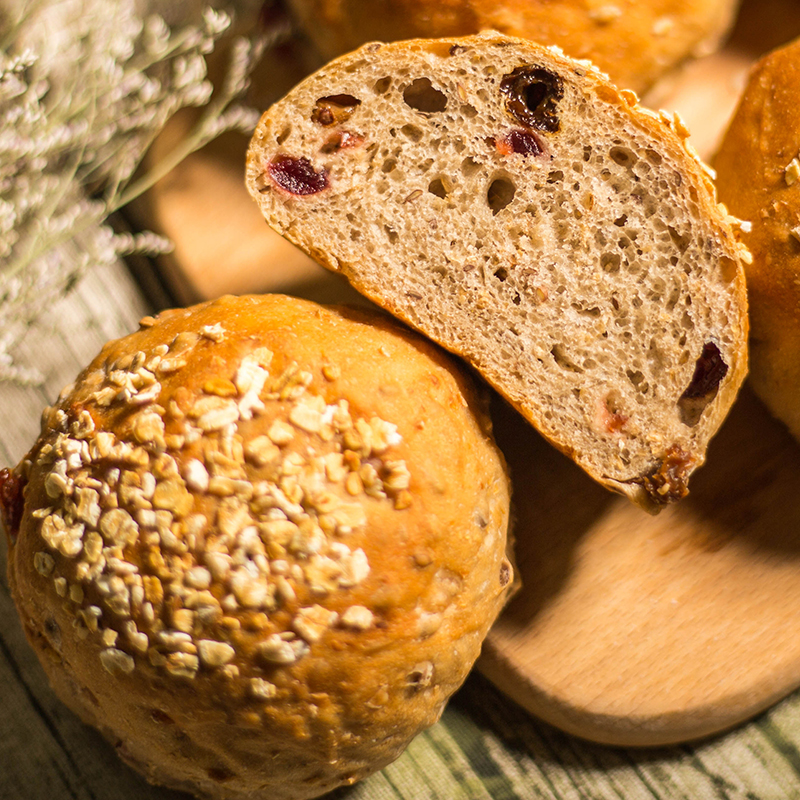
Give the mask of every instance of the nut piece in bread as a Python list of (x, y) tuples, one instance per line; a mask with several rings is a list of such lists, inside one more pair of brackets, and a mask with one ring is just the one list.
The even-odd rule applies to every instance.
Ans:
[(506, 551), (509, 493), (504, 464), (492, 438), (483, 395), (450, 357), (382, 315), (325, 308), (285, 297), (232, 297), (143, 320), (141, 330), (108, 345), (44, 415), (41, 437), (0, 491), (9, 534), (9, 582), (27, 634), (60, 697), (113, 741), (123, 757), (152, 780), (211, 798), (309, 798), (363, 777), (396, 758), (415, 734), (435, 721), (478, 655), (482, 640), (513, 584)]
[(393, 41), (404, 39), (462, 36), (488, 29), (560, 47), (573, 57), (591, 59), (620, 85), (642, 92), (686, 59), (708, 54), (715, 49), (731, 25), (739, 0), (599, 0), (595, 2), (581, 0), (289, 0), (289, 5), (302, 28), (324, 56), (332, 58), (374, 40)]
[(269, 224), (326, 266), (345, 275), (357, 290), (471, 363), (550, 440), (599, 481), (652, 511), (685, 495), (689, 474), (704, 461), (707, 444), (731, 406), (746, 371), (746, 294), (740, 261), (743, 251), (727, 213), (717, 206), (710, 178), (694, 154), (680, 120), (640, 109), (632, 92), (619, 92), (589, 65), (524, 41), (489, 33), (469, 38), (368, 45), (314, 73), (264, 114), (250, 143), (246, 181)]
[(752, 263), (746, 265), (751, 321), (751, 359), (750, 384), (771, 412), (785, 423), (796, 438), (800, 439), (800, 134), (800, 39), (765, 57), (755, 66), (715, 159), (720, 197), (735, 214), (750, 223), (752, 230), (743, 237), (752, 253)]

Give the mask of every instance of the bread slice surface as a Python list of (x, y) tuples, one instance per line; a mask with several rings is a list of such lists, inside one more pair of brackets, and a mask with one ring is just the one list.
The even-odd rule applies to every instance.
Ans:
[(689, 474), (704, 462), (706, 446), (729, 410), (746, 372), (746, 298), (741, 260), (747, 253), (737, 239), (735, 221), (716, 203), (712, 181), (686, 141), (687, 134), (679, 120), (639, 108), (634, 93), (617, 91), (590, 63), (571, 60), (558, 51), (490, 32), (465, 38), (369, 44), (328, 64), (263, 114), (248, 152), (247, 184), (269, 224), (328, 268), (344, 274), (358, 291), (469, 362), (549, 440), (599, 481), (652, 511), (685, 495)]

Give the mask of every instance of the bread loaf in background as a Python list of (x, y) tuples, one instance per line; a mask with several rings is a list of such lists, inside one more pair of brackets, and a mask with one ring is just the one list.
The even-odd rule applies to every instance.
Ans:
[(482, 640), (514, 584), (507, 544), (509, 489), (503, 460), (492, 439), (484, 394), (450, 357), (382, 314), (328, 308), (281, 296), (229, 298), (144, 319), (140, 330), (108, 345), (44, 415), (41, 437), (14, 472), (4, 474), (0, 495), (9, 541), (9, 580), (24, 628), (60, 698), (110, 739), (124, 759), (154, 781), (210, 798), (310, 798), (363, 777), (396, 758), (415, 734), (437, 720), (448, 697), (460, 685), (479, 653)]
[(347, 277), (357, 290), (470, 363), (550, 440), (599, 481), (652, 511), (685, 495), (689, 474), (703, 463), (707, 444), (729, 410), (746, 372), (746, 296), (735, 223), (717, 204), (708, 172), (695, 156), (680, 119), (640, 109), (632, 92), (620, 92), (589, 65), (525, 41), (487, 32), (473, 37), (367, 45), (319, 70), (263, 114), (248, 153), (247, 182), (268, 223), (327, 267)]
[(556, 45), (575, 58), (589, 58), (621, 86), (642, 92), (686, 59), (708, 54), (716, 48), (733, 22), (739, 0), (320, 0), (287, 0), (302, 29), (326, 57), (332, 58), (373, 40), (390, 41), (405, 39), (462, 36), (488, 29), (533, 40), (545, 45)]
[(751, 224), (752, 229), (744, 238), (754, 257), (746, 267), (751, 317), (751, 362), (750, 381), (755, 391), (775, 415), (787, 425), (795, 437), (800, 439), (800, 181), (800, 39), (762, 58), (753, 69), (742, 97), (715, 159), (720, 197), (734, 213)]

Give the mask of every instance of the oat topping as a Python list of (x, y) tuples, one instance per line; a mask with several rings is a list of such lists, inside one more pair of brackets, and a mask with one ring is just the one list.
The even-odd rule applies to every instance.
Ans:
[(606, 24), (612, 22), (622, 16), (623, 12), (618, 6), (611, 4), (606, 4), (589, 11), (589, 16), (591, 19), (599, 24)]
[[(271, 351), (259, 347), (244, 357), (229, 376), (218, 375), (206, 381), (196, 396), (183, 389), (161, 390), (190, 360), (194, 346), (212, 347), (228, 336), (220, 324), (176, 336), (170, 345), (126, 355), (89, 374), (80, 388), (68, 387), (59, 400), (65, 407), (47, 409), (44, 417), (52, 432), (36, 455), (49, 505), (35, 511), (43, 544), (33, 557), (36, 571), (53, 584), (74, 615), (78, 636), (97, 638), (102, 666), (111, 673), (131, 674), (140, 658), (178, 679), (193, 679), (201, 669), (227, 678), (240, 675), (239, 648), (255, 648), (258, 673), (248, 676), (250, 696), (267, 702), (277, 695), (269, 671), (299, 661), (333, 628), (359, 633), (375, 627), (374, 612), (359, 603), (344, 604), (341, 615), (326, 605), (362, 584), (371, 573), (366, 551), (347, 542), (368, 523), (364, 503), (379, 501), (401, 510), (411, 505), (411, 475), (404, 461), (392, 453), (401, 440), (395, 425), (376, 416), (354, 417), (346, 400), (330, 403), (309, 389), (315, 376), (294, 363), (276, 371)], [(264, 433), (245, 440), (238, 427), (265, 414), (273, 420)], [(114, 432), (98, 429), (97, 418), (118, 411), (123, 415)], [(341, 375), (337, 365), (325, 363), (320, 376), (329, 385)], [(271, 614), (281, 610), (280, 626)]]
[(672, 33), (676, 27), (676, 22), (674, 18), (667, 16), (657, 18), (652, 27), (652, 34), (658, 37), (665, 36)]
[(796, 157), (784, 168), (784, 178), (787, 186), (791, 186), (795, 184), (800, 176), (800, 157)]

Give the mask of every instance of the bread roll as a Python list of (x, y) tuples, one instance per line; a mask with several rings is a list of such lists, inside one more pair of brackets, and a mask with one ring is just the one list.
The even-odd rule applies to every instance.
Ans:
[(708, 442), (731, 406), (746, 371), (746, 295), (734, 223), (716, 203), (711, 180), (689, 146), (680, 120), (639, 109), (633, 93), (618, 91), (590, 66), (530, 43), (490, 33), (458, 39), (368, 45), (331, 63), (304, 81), (263, 115), (249, 147), (247, 183), (269, 224), (329, 268), (346, 276), (357, 290), (468, 361), (552, 442), (602, 483), (652, 510), (685, 495), (689, 474), (703, 462)]
[(732, 23), (739, 0), (509, 0), (322, 0), (289, 0), (289, 5), (303, 29), (326, 57), (332, 58), (372, 40), (390, 41), (420, 37), (426, 38), (460, 36), (488, 29), (533, 40), (542, 44), (559, 46), (573, 57), (591, 59), (619, 84), (637, 91), (644, 91), (665, 73), (690, 57), (704, 55), (714, 50)]
[(800, 69), (800, 44), (799, 40), (765, 57), (755, 66), (716, 158), (720, 197), (734, 213), (751, 223), (752, 231), (744, 237), (754, 259), (746, 268), (751, 314), (751, 364), (750, 381), (755, 391), (775, 415), (787, 425), (795, 437), (800, 439), (800, 181)]
[(41, 437), (0, 491), (8, 530), (10, 586), (29, 638), (61, 699), (113, 741), (123, 758), (154, 781), (210, 798), (309, 798), (363, 777), (396, 758), (414, 735), (438, 719), (445, 701), (464, 679), (513, 582), (506, 551), (509, 493), (503, 461), (492, 439), (482, 394), (445, 354), (381, 316), (322, 307), (284, 297), (232, 297), (143, 320), (141, 330), (108, 345), (44, 415)]

